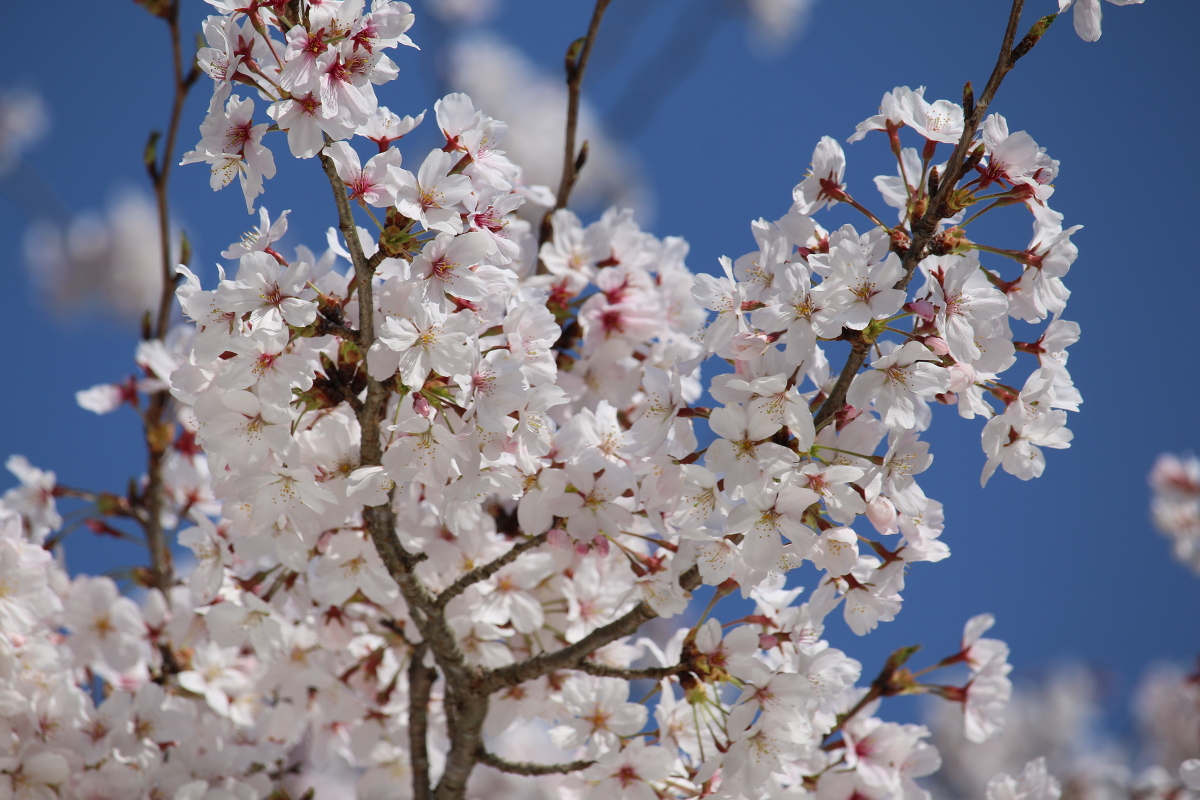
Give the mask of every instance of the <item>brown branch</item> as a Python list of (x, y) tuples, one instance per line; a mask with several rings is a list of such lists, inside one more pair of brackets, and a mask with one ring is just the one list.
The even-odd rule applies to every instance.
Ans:
[(502, 758), (480, 747), (477, 757), (480, 762), (503, 772), (527, 776), (535, 776), (567, 773), (580, 771), (589, 767), (596, 762), (588, 760), (581, 760), (567, 763), (553, 764), (540, 764), (529, 762), (513, 762)]
[(159, 218), (160, 246), (162, 262), (162, 287), (156, 324), (156, 338), (163, 339), (167, 333), (174, 301), (174, 287), (177, 277), (175, 266), (172, 262), (170, 249), (169, 208), (167, 191), (171, 169), (174, 164), (173, 155), (186, 97), (199, 71), (194, 61), (187, 77), (183, 73), (183, 57), (178, 18), (179, 4), (177, 0), (171, 4), (166, 20), (170, 31), (174, 87), (174, 97), (162, 159), (153, 171)]
[[(449, 658), (452, 665), (465, 663), (453, 634), (443, 622), (440, 626), (428, 624), (427, 612), (433, 608), (433, 597), (412, 571), (419, 557), (406, 551), (397, 538), (395, 516), (390, 501), (381, 505), (365, 507), (362, 512), (365, 525), (389, 574), (398, 584), (426, 642), (444, 668), (442, 658)], [(359, 317), (358, 343), (367, 358), (375, 339), (373, 288), (372, 282), (373, 272), (363, 251), (344, 185), (331, 158), (321, 153), (319, 158), (333, 191), (340, 229), (346, 242), (356, 276)], [(390, 391), (388, 385), (371, 377), (368, 370), (366, 399), (356, 413), (360, 426), (360, 466), (380, 466), (383, 450), (380, 434), (381, 421), (386, 412)]]
[(968, 104), (970, 108), (964, 110), (964, 130), (949, 160), (937, 191), (923, 216), (913, 223), (913, 237), (911, 245), (901, 259), (905, 268), (905, 275), (895, 288), (906, 289), (919, 263), (926, 256), (926, 248), (936, 231), (937, 225), (942, 219), (952, 215), (946, 207), (946, 202), (962, 175), (968, 152), (974, 142), (976, 133), (991, 102), (1005, 77), (1015, 64), (1013, 44), (1025, 0), (1013, 0), (1007, 25), (997, 62), (981, 95)]
[(368, 260), (368, 265), (372, 272), (385, 260), (389, 257), (386, 251), (381, 246)]
[(694, 75), (696, 67), (702, 60), (716, 35), (723, 31), (730, 19), (730, 4), (721, 0), (709, 0), (685, 5), (676, 18), (668, 25), (672, 36), (663, 40), (657, 51), (633, 72), (615, 102), (610, 105), (605, 117), (612, 122), (614, 132), (626, 142), (634, 141), (661, 110), (664, 104), (685, 80)]
[[(1043, 19), (1022, 43), (1023, 51), (1014, 53), (1013, 44), (1025, 0), (1013, 0), (1007, 25), (997, 62), (981, 95), (975, 100), (970, 92), (964, 95), (964, 130), (949, 160), (937, 191), (921, 218), (912, 222), (912, 243), (902, 255), (902, 264), (906, 272), (893, 288), (906, 290), (919, 264), (927, 256), (927, 250), (941, 220), (954, 214), (946, 206), (951, 193), (962, 176), (968, 152), (975, 140), (976, 133), (986, 111), (1005, 77), (1019, 58), (1032, 47), (1036, 40), (1034, 33), (1039, 37), (1049, 23)], [(815, 424), (819, 429), (844, 407), (847, 390), (866, 359), (870, 342), (863, 345), (852, 343), (852, 351), (829, 396), (813, 418)]]
[(438, 674), (436, 669), (425, 666), (423, 662), (427, 647), (422, 643), (417, 646), (412, 653), (408, 671), (409, 689), (409, 731), (410, 761), (413, 772), (414, 800), (431, 800), (431, 787), (429, 774), (430, 766), (428, 751), (428, 707), (432, 686)]
[[(375, 339), (374, 308), (372, 279), (374, 271), (369, 265), (363, 250), (344, 185), (331, 158), (321, 152), (319, 157), (334, 194), (340, 229), (346, 244), (356, 276), (359, 319), (358, 343), (364, 354), (368, 353)], [(403, 589), (407, 582), (413, 584), (415, 580), (410, 574), (415, 558), (404, 550), (395, 534), (394, 514), (389, 503), (363, 509), (364, 522), (389, 573)], [(380, 466), (383, 451), (380, 434), (381, 420), (386, 412), (389, 390), (383, 383), (371, 377), (367, 372), (367, 396), (357, 414), (360, 427), (360, 466)]]
[(336, 323), (323, 316), (317, 318), (317, 336), (330, 335), (336, 336), (344, 340), (355, 343), (359, 343), (359, 331), (348, 327), (342, 324)]
[[(473, 688), (479, 669), (468, 665), (457, 640), (435, 599), (413, 570), (422, 557), (405, 551), (397, 536), (395, 514), (390, 501), (378, 506), (363, 507), (362, 515), (366, 529), (389, 574), (398, 585), (413, 620), (446, 680), (444, 706), (449, 723), (450, 748), (441, 778), (433, 793), (435, 800), (461, 800), (483, 741), (483, 725), (487, 715), (488, 697)], [(367, 357), (375, 339), (373, 285), (374, 267), (364, 254), (344, 185), (332, 160), (322, 152), (320, 159), (333, 192), (339, 223), (355, 271), (359, 314), (359, 345)], [(380, 428), (390, 395), (389, 386), (370, 377), (368, 371), (366, 399), (356, 413), (361, 428), (360, 463), (364, 466), (381, 466), (382, 450)]]
[[(658, 616), (646, 602), (639, 602), (633, 609), (618, 619), (593, 631), (581, 640), (558, 650), (532, 657), (521, 662), (492, 670), (479, 676), (473, 688), (483, 693), (488, 694), (528, 681), (557, 670), (572, 669), (579, 670), (587, 657), (600, 648), (616, 640), (633, 634), (646, 622)], [(680, 576), (679, 583), (684, 590), (690, 592), (701, 583), (698, 568), (692, 567)]]
[(687, 671), (686, 667), (681, 664), (665, 667), (627, 668), (616, 668), (588, 661), (582, 661), (575, 669), (594, 676), (616, 678), (627, 680), (649, 679), (658, 680)]
[(603, 16), (611, 0), (596, 0), (587, 34), (581, 39), (575, 40), (568, 49), (566, 57), (566, 80), (568, 92), (568, 104), (563, 159), (563, 167), (554, 208), (544, 215), (539, 233), (539, 247), (550, 239), (552, 229), (550, 220), (553, 212), (567, 206), (570, 196), (586, 157), (586, 143), (577, 151), (576, 144), (582, 82), (594, 45)]
[(568, 50), (567, 65), (567, 83), (569, 95), (563, 163), (563, 171), (556, 200), (556, 210), (566, 207), (571, 192), (578, 177), (580, 155), (576, 151), (575, 144), (576, 140), (582, 82), (594, 45), (603, 16), (611, 0), (596, 0), (588, 31), (579, 48), (574, 45)]
[(920, 649), (919, 645), (900, 648), (889, 655), (879, 674), (872, 683), (869, 689), (849, 711), (838, 715), (836, 724), (823, 738), (823, 745), (866, 707), (879, 698), (902, 694), (913, 687), (910, 673), (902, 668), (911, 656)]
[(846, 395), (851, 384), (865, 360), (871, 344), (857, 331), (853, 331), (854, 336), (851, 340), (851, 352), (831, 392), (814, 417), (814, 425), (819, 430), (839, 411), (844, 407)]
[(483, 749), (483, 725), (488, 713), (488, 695), (461, 688), (461, 683), (448, 679), (448, 695), (444, 704), (447, 716), (447, 726), (451, 744), (443, 773), (434, 793), (435, 800), (461, 800), (465, 795), (467, 781)]
[(487, 579), (496, 572), (514, 561), (523, 553), (544, 543), (547, 539), (547, 534), (543, 533), (522, 541), (516, 544), (508, 551), (494, 560), (472, 570), (462, 576), (435, 598), (434, 604), (436, 608), (443, 609), (449, 601), (461, 594), (469, 586)]

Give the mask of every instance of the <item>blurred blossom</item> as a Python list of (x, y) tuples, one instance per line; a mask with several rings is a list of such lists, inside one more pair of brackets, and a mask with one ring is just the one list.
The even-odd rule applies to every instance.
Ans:
[(973, 800), (984, 796), (989, 779), (1000, 773), (1019, 774), (1027, 761), (1044, 756), (1048, 771), (1061, 782), (1065, 795), (1080, 800), (1121, 800), (1142, 795), (1152, 785), (1169, 792), (1179, 788), (1179, 767), (1186, 759), (1200, 756), (1200, 684), (1177, 667), (1161, 666), (1151, 669), (1143, 678), (1137, 692), (1134, 710), (1142, 736), (1136, 744), (1123, 743), (1103, 729), (1095, 675), (1082, 665), (1068, 665), (1055, 670), (1041, 685), (1018, 685), (1008, 709), (1005, 729), (999, 736), (980, 745), (967, 742), (962, 734), (961, 716), (945, 704), (931, 705), (928, 723), (944, 764), (930, 787), (935, 800)]
[(40, 219), (27, 230), (24, 243), (25, 262), (33, 280), (48, 301), (62, 312), (86, 306), (98, 307), (121, 319), (136, 321), (144, 311), (155, 307), (159, 297), (161, 268), (160, 241), (157, 213), (152, 199), (143, 193), (125, 192), (115, 198), (104, 215), (89, 213), (79, 215), (65, 224)]
[(1188, 675), (1176, 666), (1160, 665), (1149, 672), (1140, 685), (1135, 698), (1135, 708), (1148, 756), (1175, 776), (1184, 760), (1200, 757), (1200, 674)]
[[(556, 193), (562, 170), (567, 93), (561, 79), (544, 74), (516, 48), (489, 36), (473, 36), (460, 40), (450, 49), (448, 77), (451, 89), (469, 94), (482, 111), (508, 123), (508, 131), (500, 146), (510, 160), (523, 166), (526, 184), (547, 186)], [(603, 206), (632, 207), (643, 213), (649, 210), (649, 195), (629, 149), (614, 141), (604, 130), (596, 113), (585, 100), (581, 104), (577, 142), (588, 141), (589, 155), (571, 198), (573, 206)]]
[(963, 736), (961, 715), (944, 703), (934, 704), (929, 722), (935, 744), (943, 756), (943, 767), (936, 777), (939, 791), (934, 796), (941, 798), (982, 798), (989, 779), (999, 773), (1019, 774), (1025, 763), (1039, 756), (1046, 757), (1048, 770), (1065, 782), (1086, 749), (1104, 750), (1095, 737), (1099, 712), (1095, 699), (1096, 689), (1093, 675), (1082, 666), (1069, 666), (1056, 670), (1042, 686), (1034, 687), (1017, 685), (1006, 713), (1006, 725), (998, 736), (982, 744), (969, 743)]
[(745, 7), (751, 18), (754, 32), (765, 45), (778, 49), (796, 40), (803, 34), (814, 0), (744, 0)]
[(45, 133), (48, 127), (48, 118), (44, 101), (39, 94), (28, 90), (0, 92), (0, 175), (4, 175), (10, 170), (28, 147)]
[(1191, 567), (1196, 573), (1200, 575), (1200, 461), (1194, 454), (1181, 457), (1168, 453), (1159, 456), (1150, 475), (1149, 480), (1154, 494), (1151, 506), (1152, 517), (1155, 525), (1163, 535), (1172, 540), (1174, 554), (1177, 560)]
[(443, 21), (449, 23), (476, 23), (492, 18), (498, 6), (498, 0), (432, 0), (426, 4), (426, 8)]

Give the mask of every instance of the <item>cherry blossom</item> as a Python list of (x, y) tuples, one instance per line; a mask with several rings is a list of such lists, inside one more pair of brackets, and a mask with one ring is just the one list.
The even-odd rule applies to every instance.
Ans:
[[(400, 75), (386, 51), (411, 43), (409, 5), (381, 0), (245, 3), (213, 0), (197, 74), (214, 80), (200, 141), (182, 160), (209, 164), (214, 190), (239, 177), (250, 211), (274, 172), (273, 139), (333, 187), (336, 203), (325, 249), (285, 248), (286, 210), (227, 247), (215, 283), (184, 265), (167, 265), (184, 323), (148, 325), (134, 358), (140, 372), (79, 393), (79, 404), (100, 414), (128, 406), (142, 416), (150, 471), (121, 494), (72, 488), (15, 455), (7, 463), (20, 484), (0, 497), (0, 796), (282, 799), (327, 779), (337, 796), (533, 796), (520, 774), (552, 773), (542, 788), (556, 796), (645, 800), (815, 796), (820, 800), (929, 800), (916, 782), (942, 762), (926, 728), (878, 717), (890, 696), (928, 693), (962, 710), (964, 738), (976, 743), (999, 734), (1012, 693), (1008, 645), (985, 637), (991, 614), (971, 618), (954, 653), (910, 669), (915, 647), (898, 650), (874, 673), (833, 645), (825, 623), (837, 609), (857, 637), (897, 618), (916, 563), (946, 560), (949, 535), (925, 431), (956, 411), (981, 429), (984, 483), (999, 468), (1027, 480), (1048, 467), (1043, 449), (1069, 446), (1068, 417), (1082, 401), (1066, 366), (1080, 327), (1062, 319), (1077, 228), (1049, 206), (1059, 163), (1001, 116), (983, 114), (898, 86), (850, 140), (885, 131), (898, 174), (875, 179), (884, 203), (900, 212), (890, 227), (848, 190), (846, 151), (829, 135), (816, 144), (809, 173), (748, 231), (742, 255), (690, 254), (685, 241), (644, 231), (629, 208), (582, 217), (567, 208), (571, 181), (555, 197), (500, 148), (509, 127), (464, 93), (438, 99), (431, 148), (422, 154), (408, 135), (424, 118), (382, 108), (375, 91)], [(51, 552), (68, 532), (58, 502), (85, 505), (90, 530), (127, 539), (139, 527), (151, 546), (151, 566), (128, 573), (143, 592), (125, 595), (110, 577), (69, 576)], [(1166, 460), (1154, 471), (1155, 515), (1185, 560), (1195, 563), (1195, 463)], [(1035, 222), (1028, 244), (994, 243), (967, 212), (989, 185)], [(987, 800), (1056, 800), (1059, 785), (1034, 761), (1020, 778), (995, 777)], [(930, 208), (940, 176), (959, 176), (945, 207)], [(169, 560), (171, 540), (190, 550), (194, 564), (177, 572)], [(837, 204), (866, 223), (830, 225), (822, 213)], [(481, 763), (504, 789), (466, 788)], [(959, 144), (971, 161), (937, 161), (938, 143)], [(930, 682), (929, 672), (958, 665), (963, 685)], [(252, 122), (256, 93), (275, 125)], [(1010, 317), (1035, 330), (1014, 343)], [(1099, 4), (1078, 0), (1077, 25)], [(734, 592), (747, 609), (725, 619)]]

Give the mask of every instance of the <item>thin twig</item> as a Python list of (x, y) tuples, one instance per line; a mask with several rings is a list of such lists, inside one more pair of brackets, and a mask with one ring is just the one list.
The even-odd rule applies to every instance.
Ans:
[(707, 51), (714, 37), (721, 33), (729, 21), (729, 4), (720, 0), (686, 5), (670, 27), (673, 35), (662, 43), (657, 52), (637, 69), (615, 102), (610, 107), (605, 117), (614, 121), (614, 132), (625, 141), (633, 141), (642, 133), (674, 91), (692, 73)]
[(569, 196), (578, 177), (576, 141), (582, 83), (604, 13), (611, 0), (597, 0), (593, 12), (587, 33), (584, 39), (577, 58), (568, 58), (567, 81), (569, 97), (564, 148), (563, 169), (555, 209), (565, 208), (569, 200)]
[(553, 212), (566, 207), (582, 164), (582, 151), (577, 150), (576, 143), (582, 83), (603, 16), (611, 0), (596, 0), (587, 33), (583, 38), (575, 41), (568, 49), (566, 60), (566, 80), (568, 92), (568, 105), (565, 134), (562, 172), (554, 208), (544, 216), (539, 234), (539, 246), (549, 240), (552, 231), (550, 220)]
[(154, 170), (154, 180), (158, 206), (162, 276), (163, 281), (155, 329), (157, 339), (164, 339), (168, 330), (173, 308), (176, 271), (171, 258), (168, 186), (171, 170), (174, 164), (173, 155), (186, 97), (194, 81), (197, 70), (194, 63), (186, 79), (183, 73), (183, 57), (178, 18), (179, 5), (178, 0), (172, 4), (166, 19), (171, 36), (174, 89), (174, 98), (162, 157)]
[(344, 325), (333, 322), (323, 316), (317, 318), (318, 326), (318, 335), (332, 335), (344, 340), (356, 343), (359, 341), (359, 332)]

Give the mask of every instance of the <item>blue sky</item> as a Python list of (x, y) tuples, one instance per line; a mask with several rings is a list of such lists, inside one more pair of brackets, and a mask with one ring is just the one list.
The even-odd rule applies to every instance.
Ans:
[[(1149, 528), (1145, 477), (1157, 452), (1194, 449), (1200, 439), (1193, 337), (1200, 287), (1192, 239), (1196, 232), (1200, 77), (1193, 38), (1200, 25), (1200, 4), (1153, 0), (1140, 7), (1105, 6), (1104, 36), (1097, 44), (1082, 43), (1064, 18), (1007, 79), (992, 107), (1063, 162), (1052, 205), (1084, 229), (1074, 237), (1081, 254), (1066, 281), (1073, 294), (1065, 317), (1080, 322), (1084, 337), (1071, 351), (1070, 369), (1086, 401), (1071, 421), (1073, 448), (1049, 453), (1046, 475), (1026, 484), (1001, 474), (981, 490), (980, 421), (963, 421), (944, 408), (929, 435), (936, 458), (921, 485), (946, 505), (949, 561), (913, 567), (900, 617), (861, 642), (836, 622), (828, 635), (873, 670), (894, 647), (922, 641), (932, 658), (951, 650), (969, 615), (992, 610), (1000, 620), (993, 633), (1011, 643), (1018, 681), (1064, 659), (1082, 659), (1110, 675), (1116, 719), (1138, 674), (1151, 659), (1190, 662), (1200, 651), (1200, 581), (1169, 559), (1167, 543)], [(736, 257), (753, 248), (750, 220), (781, 217), (821, 135), (845, 139), (894, 85), (928, 86), (927, 97), (957, 99), (965, 79), (982, 88), (994, 60), (1009, 3), (950, 0), (824, 0), (815, 4), (806, 34), (777, 53), (750, 38), (729, 3), (671, 0), (645, 5), (614, 0), (585, 89), (610, 128), (633, 148), (655, 197), (652, 230), (659, 235), (682, 235), (691, 243), (691, 269), (714, 272), (718, 255)], [(11, 37), (0, 55), (4, 87), (38, 89), (51, 105), (52, 130), (26, 159), (73, 212), (100, 209), (119, 187), (145, 187), (140, 157), (148, 129), (163, 125), (167, 107), (167, 42), (163, 26), (132, 4), (66, 0), (54, 9), (75, 30), (73, 47), (49, 50), (40, 36)], [(39, 301), (21, 265), (20, 244), (30, 208), (39, 202), (31, 181), (9, 178), (0, 183), (0, 269), (9, 288), (7, 346), (1, 349), (0, 454), (21, 453), (71, 485), (120, 491), (143, 464), (136, 422), (128, 411), (99, 419), (74, 405), (74, 391), (129, 374), (135, 329), (89, 313), (56, 314)], [(176, 171), (173, 212), (193, 240), (197, 264), (208, 265), (251, 224), (236, 189), (213, 195), (201, 166)], [(584, 31), (591, 4), (523, 0), (506, 4), (493, 26), (547, 70), (558, 71), (566, 43)], [(280, 177), (267, 185), (269, 209), (293, 208), (290, 243), (321, 248), (333, 215), (314, 163), (291, 162), (280, 139), (276, 146)], [(411, 35), (426, 51), (399, 54), (403, 78), (380, 91), (383, 102), (402, 115), (431, 107), (436, 42), (444, 36), (414, 2), (419, 20)], [(850, 190), (878, 209), (870, 178), (892, 172), (884, 136), (847, 146)], [(73, 570), (99, 571), (143, 558), (138, 552), (75, 534), (67, 560)], [(988, 230), (1000, 246), (1024, 248), (1031, 230), (1028, 215), (1016, 209)], [(208, 97), (196, 96), (188, 107), (180, 144), (190, 149)], [(669, 30), (708, 40), (657, 58)], [(1030, 0), (1022, 28), (1057, 5), (1053, 0)], [(205, 11), (199, 2), (184, 4), (193, 29)], [(660, 95), (662, 102), (629, 104), (629, 96)], [(826, 226), (856, 219), (835, 213), (822, 219)]]

